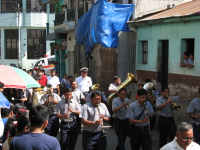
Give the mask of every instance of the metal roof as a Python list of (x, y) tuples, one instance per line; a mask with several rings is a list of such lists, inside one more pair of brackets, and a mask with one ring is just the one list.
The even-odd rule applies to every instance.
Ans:
[(145, 21), (154, 20), (165, 18), (177, 17), (193, 15), (194, 14), (200, 14), (200, 0), (193, 0), (193, 1), (185, 3), (178, 5), (173, 8), (169, 9), (166, 10), (152, 15), (136, 21), (137, 22)]

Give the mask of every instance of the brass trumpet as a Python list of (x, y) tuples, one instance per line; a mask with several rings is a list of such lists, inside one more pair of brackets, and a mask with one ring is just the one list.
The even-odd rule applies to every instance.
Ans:
[(178, 103), (172, 102), (171, 105), (172, 110), (178, 111), (183, 108), (181, 107), (183, 106), (176, 104)]
[(136, 79), (135, 75), (131, 73), (128, 73), (127, 78), (127, 79), (120, 84), (117, 88), (117, 92), (115, 92), (109, 95), (108, 98), (108, 103), (110, 104), (111, 101), (116, 95), (120, 90), (126, 87), (131, 83), (133, 82), (137, 82)]

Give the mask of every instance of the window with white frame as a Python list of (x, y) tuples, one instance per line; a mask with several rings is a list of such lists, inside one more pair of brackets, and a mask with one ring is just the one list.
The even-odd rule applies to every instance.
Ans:
[(146, 40), (141, 40), (143, 41), (139, 41), (139, 48), (137, 58), (138, 56), (138, 63), (141, 64), (147, 64), (148, 62), (148, 41)]

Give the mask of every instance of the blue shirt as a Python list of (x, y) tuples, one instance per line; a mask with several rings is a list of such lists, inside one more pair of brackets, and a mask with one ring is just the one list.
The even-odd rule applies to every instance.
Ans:
[[(173, 117), (173, 111), (171, 107), (171, 104), (167, 104), (166, 106), (159, 111), (159, 115), (165, 117)], [(156, 107), (158, 107), (163, 104), (167, 102), (168, 100), (169, 99), (162, 97), (164, 96), (161, 96), (157, 98), (156, 101)]]
[(61, 85), (66, 88), (71, 88), (71, 84), (70, 84), (69, 80), (68, 80), (64, 78), (61, 80)]
[(19, 136), (15, 136), (11, 142), (10, 146), (10, 150), (61, 150), (60, 145), (58, 141), (55, 137), (50, 136), (46, 134), (38, 133), (27, 133), (29, 134), (24, 134)]
[(8, 120), (8, 118), (2, 118), (2, 120), (4, 124), (4, 126), (5, 126)]
[[(113, 113), (113, 117), (117, 118), (121, 120), (123, 120), (127, 119), (128, 105), (127, 107), (123, 107), (119, 110), (117, 112)], [(124, 103), (131, 103), (132, 101), (130, 99), (126, 98), (123, 100), (120, 99), (120, 97), (117, 97), (113, 99), (112, 106), (112, 110), (113, 110), (118, 107), (122, 105)]]
[[(195, 113), (193, 114), (197, 113), (195, 114), (200, 114), (200, 98), (194, 98), (190, 103), (187, 109), (187, 113)], [(200, 124), (200, 119), (192, 119), (191, 122), (196, 124)]]
[[(152, 116), (154, 112), (153, 109), (153, 108), (150, 102), (148, 101), (146, 101), (144, 106), (143, 106), (137, 101), (133, 102), (130, 106), (127, 114), (127, 118), (130, 119), (139, 120), (143, 120), (148, 117)], [(150, 124), (150, 122), (145, 122), (147, 123), (136, 123), (135, 126), (146, 126)]]

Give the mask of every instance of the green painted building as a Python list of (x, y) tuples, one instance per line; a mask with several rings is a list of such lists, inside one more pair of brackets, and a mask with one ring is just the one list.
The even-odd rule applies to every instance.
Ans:
[[(200, 87), (200, 21), (200, 16), (199, 12), (200, 8), (200, 0), (193, 0), (193, 1), (183, 4), (177, 6), (173, 8), (145, 17), (138, 20), (129, 24), (131, 28), (137, 31), (136, 69), (138, 77), (141, 81), (149, 78), (155, 80), (159, 82), (163, 88), (168, 87), (176, 90), (176, 87), (184, 88), (186, 91), (190, 91), (189, 94), (195, 93), (199, 89), (196, 87)], [(189, 57), (184, 59), (184, 54)]]

